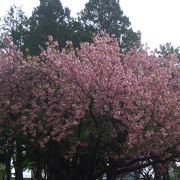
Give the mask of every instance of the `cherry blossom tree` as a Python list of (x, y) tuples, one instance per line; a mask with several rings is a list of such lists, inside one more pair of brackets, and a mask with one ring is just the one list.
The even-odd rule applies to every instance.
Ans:
[(39, 56), (27, 57), (23, 57), (22, 53), (6, 39), (7, 48), (2, 49), (0, 53), (0, 85), (1, 89), (0, 94), (1, 134), (5, 133), (9, 140), (32, 146), (35, 149), (43, 152), (43, 158), (48, 170), (48, 178), (54, 180), (58, 179), (69, 180), (73, 179), (86, 180), (94, 180), (100, 178), (106, 173), (108, 179), (112, 179), (120, 174), (129, 172), (149, 166), (157, 166), (158, 164), (167, 163), (179, 157), (180, 143), (179, 139), (180, 135), (180, 67), (176, 65), (177, 58), (172, 55), (167, 58), (161, 57), (156, 57), (155, 53), (149, 53), (142, 48), (138, 51), (132, 50), (126, 54), (121, 53), (116, 39), (106, 34), (99, 34), (94, 39), (94, 43), (82, 43), (80, 49), (74, 49), (72, 43), (68, 41), (65, 49), (59, 49), (58, 43), (50, 37), (47, 45), (47, 49), (42, 51)]

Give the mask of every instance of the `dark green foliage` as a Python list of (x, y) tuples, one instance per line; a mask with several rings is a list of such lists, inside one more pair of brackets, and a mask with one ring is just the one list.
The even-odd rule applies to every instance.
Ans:
[(28, 37), (25, 40), (26, 48), (28, 48), (31, 54), (38, 54), (39, 52), (39, 45), (43, 47), (45, 43), (47, 40), (48, 35), (52, 35), (61, 45), (64, 45), (66, 40), (68, 40), (64, 37), (66, 37), (68, 23), (70, 20), (70, 11), (68, 8), (64, 8), (59, 0), (40, 0), (40, 5), (36, 8), (34, 10), (31, 17), (30, 18), (30, 28)]
[(179, 162), (175, 162), (172, 166), (171, 173), (171, 178), (172, 180), (176, 180), (180, 179), (180, 167)]
[(24, 44), (23, 39), (26, 37), (28, 28), (28, 19), (25, 15), (21, 8), (14, 5), (10, 7), (10, 9), (7, 14), (4, 18), (2, 24), (0, 28), (1, 34), (1, 36), (7, 36), (11, 37), (12, 40), (19, 48), (23, 46)]
[(70, 11), (68, 8), (64, 8), (59, 0), (40, 0), (39, 6), (34, 9), (32, 15), (29, 19), (25, 16), (23, 11), (19, 8), (14, 5), (10, 10), (7, 15), (4, 19), (1, 28), (2, 34), (10, 36), (15, 44), (26, 54), (36, 55), (39, 54), (40, 50), (39, 46), (45, 48), (45, 43), (47, 40), (48, 35), (52, 35), (54, 39), (58, 41), (61, 47), (65, 47), (66, 41), (71, 40), (75, 47), (79, 47), (79, 43), (85, 41), (91, 42), (94, 34), (99, 32), (103, 30), (108, 33), (113, 34), (118, 38), (121, 45), (121, 51), (127, 52), (130, 48), (134, 47), (138, 47), (140, 43), (140, 33), (136, 33), (132, 30), (131, 25), (129, 20), (123, 13), (119, 5), (119, 1), (115, 0), (90, 0), (86, 5), (83, 11), (79, 15), (78, 19), (73, 19), (70, 15)]
[(73, 42), (74, 47), (78, 47), (80, 46), (80, 42), (92, 42), (93, 37), (95, 32), (94, 28), (92, 28), (88, 26), (84, 26), (80, 21), (72, 20), (68, 25), (68, 33), (66, 38), (68, 39), (66, 40), (69, 40)]
[(66, 43), (67, 39), (68, 40), (72, 41), (75, 47), (79, 47), (79, 43), (85, 41), (92, 41), (92, 37), (94, 30), (94, 28), (90, 28), (90, 27), (82, 24), (81, 22), (74, 19), (70, 16), (70, 11), (68, 8), (64, 8), (59, 0), (40, 0), (40, 5), (36, 8), (34, 10), (31, 17), (30, 18), (30, 28), (28, 37), (25, 40), (26, 49), (28, 49), (30, 54), (38, 54), (40, 51), (39, 45), (44, 48), (45, 47), (45, 43), (47, 40), (48, 35), (52, 35), (54, 39), (58, 41), (60, 46), (61, 47), (65, 47)]
[(179, 60), (180, 63), (180, 47), (174, 47), (171, 43), (167, 43), (164, 45), (160, 45), (159, 50), (157, 52), (158, 56), (161, 57), (168, 57), (168, 56), (173, 54), (177, 56)]
[(136, 33), (132, 30), (130, 21), (129, 20), (124, 14), (120, 7), (119, 2), (119, 0), (89, 0), (89, 1), (85, 6), (85, 8), (79, 15), (80, 20), (86, 25), (93, 28), (98, 32), (100, 31), (104, 31), (110, 34), (113, 34), (118, 38), (121, 45), (121, 50), (124, 51), (128, 51), (130, 48), (139, 46), (140, 40), (140, 32)]

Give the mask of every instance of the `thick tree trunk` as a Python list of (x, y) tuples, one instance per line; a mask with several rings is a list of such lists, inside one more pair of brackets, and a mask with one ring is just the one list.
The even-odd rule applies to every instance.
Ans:
[(63, 179), (66, 177), (62, 177), (61, 173), (57, 171), (56, 172), (53, 168), (49, 168), (47, 175), (47, 180), (65, 180), (67, 179)]
[(23, 159), (22, 155), (23, 151), (22, 149), (22, 145), (17, 141), (16, 148), (16, 158), (15, 173), (15, 180), (23, 180)]
[(48, 173), (47, 179), (50, 180), (67, 180), (66, 167), (66, 163), (64, 163), (64, 159), (61, 156), (59, 150), (58, 143), (56, 142), (52, 142), (49, 144), (48, 151), (47, 168), (48, 172), (47, 175)]
[(107, 180), (115, 180), (117, 178), (111, 174), (112, 173), (107, 173)]
[(170, 180), (169, 171), (167, 170), (163, 175), (163, 180)]
[(37, 161), (36, 168), (35, 179), (38, 180), (42, 180), (42, 164), (39, 158)]
[(6, 165), (6, 178), (7, 180), (11, 180), (11, 163), (12, 149), (12, 145), (8, 145), (6, 149), (5, 155)]
[(6, 176), (7, 180), (11, 180), (11, 159), (12, 158), (8, 157), (6, 159)]

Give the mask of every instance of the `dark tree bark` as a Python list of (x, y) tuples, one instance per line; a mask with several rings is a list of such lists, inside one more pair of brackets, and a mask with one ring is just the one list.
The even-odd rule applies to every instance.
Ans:
[(51, 142), (48, 147), (48, 151), (47, 156), (48, 154), (47, 161), (47, 167), (48, 171), (47, 175), (48, 173), (47, 179), (50, 180), (68, 180), (68, 176), (66, 172), (67, 172), (67, 165), (64, 158), (61, 157), (59, 149), (59, 144), (56, 142)]
[(17, 140), (16, 149), (16, 156), (15, 171), (15, 180), (23, 180), (23, 157), (22, 155), (23, 151), (22, 146)]
[(117, 178), (111, 174), (107, 173), (107, 180), (115, 180)]
[(40, 159), (37, 160), (36, 168), (35, 179), (38, 180), (42, 180), (42, 163)]
[(7, 147), (5, 151), (5, 157), (6, 171), (6, 176), (7, 180), (11, 180), (11, 163), (12, 149), (12, 144), (8, 145), (7, 146)]
[(169, 173), (168, 168), (165, 173), (163, 175), (163, 180), (170, 180), (170, 178)]

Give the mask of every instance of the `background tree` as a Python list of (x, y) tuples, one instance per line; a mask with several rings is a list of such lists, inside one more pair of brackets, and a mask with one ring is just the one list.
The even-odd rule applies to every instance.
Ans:
[(65, 42), (70, 39), (73, 43), (75, 47), (79, 47), (79, 43), (85, 41), (87, 41), (92, 42), (93, 34), (95, 30), (87, 26), (82, 24), (82, 22), (72, 18), (70, 15), (70, 11), (68, 8), (64, 8), (59, 0), (46, 0), (44, 1), (40, 1), (40, 5), (36, 8), (34, 10), (31, 17), (30, 18), (30, 28), (29, 35), (26, 40), (25, 43), (31, 54), (37, 54), (40, 52), (39, 45), (43, 47), (45, 47), (44, 45), (47, 40), (47, 35), (52, 35), (54, 39), (58, 41), (60, 46), (61, 47), (65, 47), (66, 43)]
[(1, 36), (6, 36), (11, 37), (12, 41), (20, 48), (22, 48), (24, 44), (24, 38), (26, 37), (29, 25), (29, 22), (27, 17), (20, 7), (15, 6), (17, 5), (12, 5), (14, 6), (11, 6), (9, 11), (8, 11), (6, 16), (2, 19), (1, 27), (0, 28)]
[(81, 22), (79, 21), (81, 20), (73, 19), (69, 22), (67, 32), (68, 34), (66, 38), (66, 39), (71, 41), (73, 42), (73, 46), (76, 47), (80, 47), (80, 43), (85, 42), (92, 42), (93, 40), (93, 38), (96, 32), (94, 28), (92, 27), (90, 27), (86, 25)]
[(89, 1), (85, 6), (84, 11), (83, 9), (79, 15), (79, 18), (84, 24), (93, 28), (97, 31), (96, 32), (104, 31), (110, 34), (114, 34), (118, 39), (121, 45), (121, 50), (126, 52), (132, 48), (133, 47), (138, 47), (140, 44), (140, 32), (135, 33), (131, 27), (131, 24), (129, 20), (124, 14), (121, 8), (120, 7), (119, 0), (89, 0)]
[(167, 57), (174, 54), (175, 55), (176, 55), (178, 59), (177, 63), (179, 63), (180, 61), (180, 47), (175, 47), (170, 43), (166, 43), (165, 45), (161, 45), (159, 46), (159, 50), (157, 50), (157, 55), (160, 57)]
[(44, 45), (47, 40), (47, 35), (52, 35), (59, 43), (61, 47), (65, 47), (65, 43), (67, 40), (71, 40), (75, 47), (79, 47), (80, 42), (86, 42), (84, 41), (92, 42), (95, 33), (99, 32), (103, 30), (111, 34), (115, 34), (121, 44), (121, 50), (125, 52), (129, 50), (133, 47), (138, 47), (140, 43), (140, 33), (136, 33), (132, 30), (131, 25), (129, 20), (123, 13), (119, 5), (119, 1), (113, 0), (107, 2), (99, 0), (90, 0), (86, 5), (85, 9), (79, 15), (78, 19), (73, 19), (70, 15), (70, 11), (68, 8), (64, 8), (59, 0), (40, 0), (40, 5), (34, 9), (32, 15), (29, 19), (25, 16), (23, 11), (15, 6), (11, 8), (9, 12), (3, 22), (1, 29), (3, 30), (3, 34), (9, 35), (12, 39), (15, 44), (22, 49), (25, 54), (38, 54), (40, 50), (39, 46), (45, 47)]
[(47, 40), (48, 35), (52, 35), (60, 44), (60, 45), (64, 46), (67, 39), (68, 22), (70, 21), (70, 11), (68, 8), (64, 8), (59, 0), (40, 0), (40, 5), (34, 9), (34, 10), (31, 17), (30, 18), (30, 27), (29, 34), (25, 41), (26, 46), (29, 50), (31, 54), (38, 54), (40, 51), (39, 46), (45, 47), (44, 46), (44, 45)]

